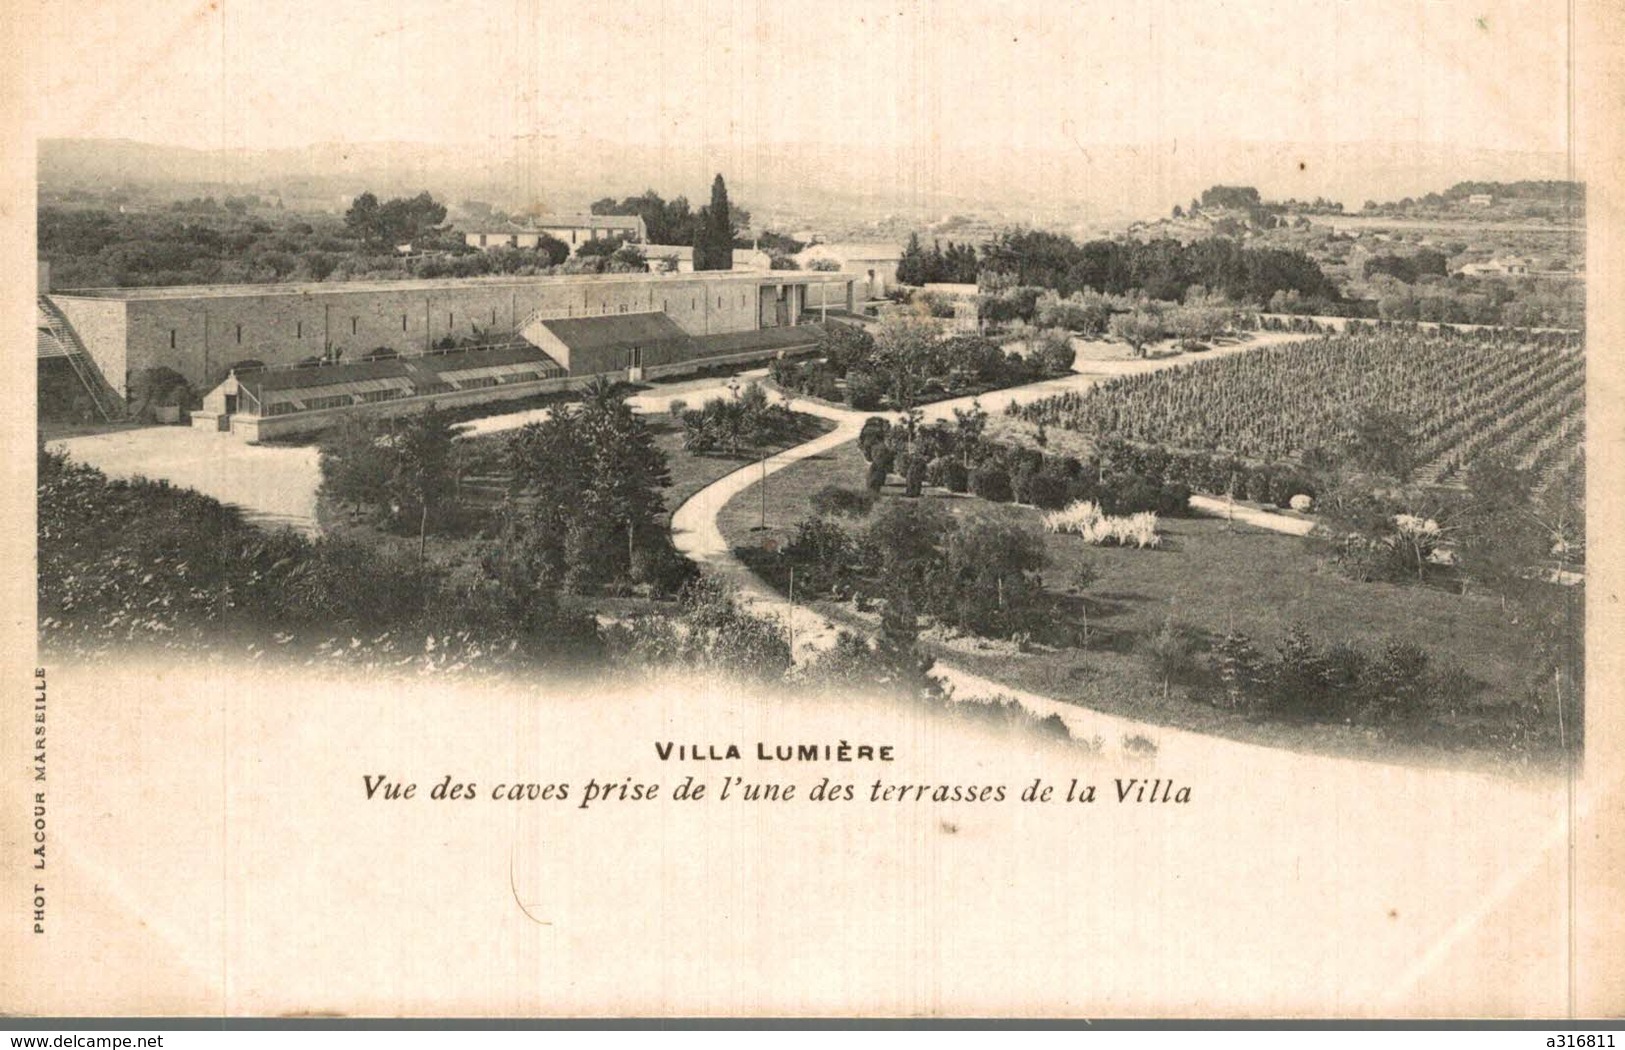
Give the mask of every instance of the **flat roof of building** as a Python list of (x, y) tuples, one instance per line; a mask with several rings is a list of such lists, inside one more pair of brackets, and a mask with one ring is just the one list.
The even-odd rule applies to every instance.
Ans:
[(110, 299), (124, 301), (262, 296), (327, 295), (388, 292), (452, 291), (476, 287), (498, 288), (587, 284), (620, 284), (653, 281), (675, 282), (712, 281), (765, 284), (842, 283), (852, 280), (852, 275), (817, 271), (702, 271), (681, 273), (560, 274), (526, 277), (447, 278), (330, 282), (122, 287), (53, 290), (51, 297)]
[(675, 342), (686, 343), (692, 338), (664, 312), (641, 312), (580, 318), (546, 319), (539, 322), (572, 350), (582, 350)]
[(260, 397), (275, 391), (324, 388), (349, 383), (366, 383), (378, 380), (406, 380), (418, 388), (442, 386), (441, 376), (480, 369), (494, 369), (520, 365), (531, 365), (551, 369), (559, 368), (558, 363), (540, 349), (528, 343), (519, 342), (486, 346), (434, 351), (426, 354), (251, 370), (236, 375), (238, 383)]

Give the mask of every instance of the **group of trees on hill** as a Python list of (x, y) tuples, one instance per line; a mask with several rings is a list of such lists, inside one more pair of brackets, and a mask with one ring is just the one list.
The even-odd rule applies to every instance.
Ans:
[(1263, 205), (1260, 193), (1255, 187), (1215, 185), (1203, 191), (1198, 202), (1201, 208), (1228, 208), (1246, 210)]
[[(1183, 301), (1192, 288), (1222, 295), (1232, 303), (1265, 306), (1280, 292), (1334, 311), (1341, 298), (1337, 285), (1304, 253), (1292, 250), (1244, 247), (1227, 238), (1212, 238), (1185, 245), (1169, 238), (1147, 242), (1096, 240), (1080, 244), (1063, 234), (1023, 229), (1007, 231), (981, 248), (980, 257), (970, 245), (935, 244), (927, 251), (912, 234), (899, 260), (898, 281), (916, 285), (934, 282), (978, 283), (989, 292), (1021, 288), (1033, 299), (1044, 289), (1069, 297), (1083, 291), (1175, 302)], [(1030, 314), (1030, 309), (1017, 309), (1012, 316)]]
[(643, 219), (649, 244), (693, 246), (695, 270), (722, 270), (732, 268), (732, 254), (741, 230), (749, 227), (750, 213), (730, 203), (723, 175), (719, 173), (713, 180), (710, 203), (696, 211), (692, 209), (686, 197), (679, 196), (667, 202), (652, 188), (640, 195), (622, 198), (604, 197), (592, 203), (591, 212), (595, 215), (637, 215)]
[[(382, 201), (370, 192), (357, 196), (344, 217), (298, 214), (279, 210), (188, 207), (176, 210), (120, 212), (77, 208), (41, 208), (38, 225), (38, 251), (52, 266), (53, 285), (63, 288), (281, 282), (417, 275), (418, 260), (400, 256), (397, 246), (410, 243), (416, 253), (433, 252), (431, 261), (456, 260), (476, 254), (445, 222), (447, 208), (428, 193)], [(468, 276), (491, 271), (491, 260), (472, 260)], [(533, 265), (538, 261), (533, 252), (519, 264)]]
[(1019, 285), (1052, 289), (1066, 296), (1086, 289), (1118, 295), (1135, 294), (1163, 301), (1182, 301), (1193, 285), (1224, 295), (1232, 303), (1265, 305), (1276, 292), (1293, 291), (1305, 298), (1335, 304), (1341, 297), (1336, 285), (1309, 256), (1294, 250), (1244, 247), (1226, 238), (1211, 238), (1186, 245), (1168, 238), (1144, 243), (1097, 240), (1080, 244), (1063, 235), (1033, 230), (1009, 231), (983, 247), (980, 272)]
[(976, 249), (968, 244), (957, 245), (950, 240), (945, 250), (940, 243), (934, 242), (929, 252), (923, 248), (917, 233), (911, 235), (900, 257), (897, 269), (897, 278), (900, 283), (919, 286), (929, 283), (956, 283), (975, 284), (978, 278), (979, 264)]
[(415, 242), (425, 235), (441, 232), (447, 213), (445, 205), (437, 201), (426, 191), (413, 198), (395, 198), (381, 203), (373, 193), (369, 191), (357, 196), (345, 215), (345, 223), (368, 247), (388, 249)]
[[(54, 285), (65, 288), (116, 287), (420, 277), (474, 277), (492, 274), (529, 275), (553, 272), (643, 271), (649, 267), (643, 252), (616, 239), (602, 239), (579, 247), (574, 258), (564, 242), (545, 236), (536, 248), (475, 249), (447, 220), (448, 208), (428, 192), (384, 200), (369, 190), (356, 196), (343, 216), (303, 215), (267, 208), (254, 198), (230, 198), (224, 208), (211, 198), (179, 202), (170, 211), (117, 211), (42, 206), (38, 222), (38, 251), (52, 266)], [(721, 174), (716, 177), (710, 204), (693, 213), (683, 197), (667, 203), (652, 191), (619, 202), (606, 198), (592, 205), (594, 213), (643, 215), (652, 243), (694, 245), (696, 269), (729, 269), (740, 228), (749, 222), (749, 213), (730, 204)], [(496, 221), (499, 215), (488, 203), (469, 201), (460, 206), (478, 221)], [(773, 245), (786, 258), (802, 245), (781, 237)], [(405, 244), (413, 247), (410, 257), (397, 250)]]
[(1445, 276), (1448, 271), (1448, 257), (1443, 253), (1432, 249), (1422, 248), (1412, 254), (1404, 256), (1390, 253), (1373, 256), (1364, 262), (1363, 275), (1368, 278), (1378, 274), (1385, 274), (1407, 284), (1414, 284), (1422, 276)]
[(1052, 330), (1035, 333), (1025, 354), (1005, 349), (989, 339), (969, 334), (945, 335), (936, 320), (911, 314), (886, 318), (872, 333), (858, 326), (830, 322), (820, 336), (821, 359), (799, 363), (778, 359), (769, 368), (774, 383), (787, 390), (827, 400), (843, 398), (850, 407), (864, 411), (888, 407), (906, 411), (934, 400), (1029, 382), (1048, 375), (1066, 374), (1072, 367), (1076, 353), (1065, 333)]
[[(1584, 218), (1586, 196), (1584, 183), (1559, 180), (1523, 180), (1510, 182), (1465, 181), (1457, 183), (1442, 192), (1431, 192), (1390, 202), (1365, 201), (1362, 210), (1365, 215), (1438, 215), (1447, 213), (1452, 216), (1497, 219), (1537, 218), (1552, 221), (1577, 221)], [(1491, 198), (1490, 204), (1471, 205), (1468, 198), (1484, 194)]]

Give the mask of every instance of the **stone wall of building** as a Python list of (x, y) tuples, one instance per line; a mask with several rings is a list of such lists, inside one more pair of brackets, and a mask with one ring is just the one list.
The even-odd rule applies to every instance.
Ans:
[(134, 367), (126, 364), (126, 304), (122, 301), (63, 297), (52, 295), (51, 299), (78, 335), (86, 350), (108, 383), (122, 395), (127, 391), (128, 372)]
[[(644, 277), (519, 279), (499, 282), (471, 281), (426, 287), (383, 283), (365, 286), (348, 285), (326, 289), (255, 290), (241, 295), (201, 294), (102, 299), (55, 296), (109, 381), (121, 389), (127, 374), (153, 365), (173, 368), (198, 387), (213, 387), (238, 363), (256, 361), (268, 365), (287, 365), (331, 353), (352, 361), (381, 346), (405, 353), (425, 351), (447, 336), (506, 338), (536, 315), (569, 318), (662, 310), (692, 336), (757, 330), (759, 326), (758, 281), (699, 274), (651, 274)], [(793, 281), (797, 275), (773, 275)]]

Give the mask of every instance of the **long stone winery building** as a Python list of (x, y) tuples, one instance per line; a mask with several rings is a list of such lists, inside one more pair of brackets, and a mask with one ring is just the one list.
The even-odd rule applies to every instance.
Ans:
[[(93, 365), (107, 385), (122, 395), (142, 369), (172, 368), (199, 391), (210, 391), (194, 421), (255, 439), (327, 424), (327, 413), (400, 400), (430, 399), (447, 404), (520, 397), (595, 375), (641, 378), (696, 369), (712, 362), (767, 357), (814, 339), (813, 331), (791, 331), (830, 312), (853, 311), (855, 291), (850, 275), (799, 271), (719, 272), (680, 274), (567, 275), (521, 278), (106, 289), (52, 292), (41, 297), (41, 310), (52, 315), (58, 339)], [(329, 390), (303, 399), (271, 392), (345, 386), (351, 367), (362, 390)]]

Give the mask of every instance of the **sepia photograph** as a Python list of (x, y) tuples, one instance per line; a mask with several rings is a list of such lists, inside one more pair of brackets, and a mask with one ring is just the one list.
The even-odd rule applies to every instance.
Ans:
[(1616, 47), (1618, 23), (1599, 5), (1540, 2), (957, 3), (391, 2), (69, 0), (18, 7), (8, 149), (7, 308), (35, 360), (14, 354), (8, 434), (8, 908), (0, 1012), (36, 1017), (1581, 1018), (1625, 1011), (1619, 947), (1618, 762), (1600, 712), (1617, 705), (1610, 562), (1587, 533), (1617, 501), (1605, 471), (1619, 431), (1606, 291), (1619, 198), (1606, 157), (1584, 148), (1620, 92), (1575, 53)]

